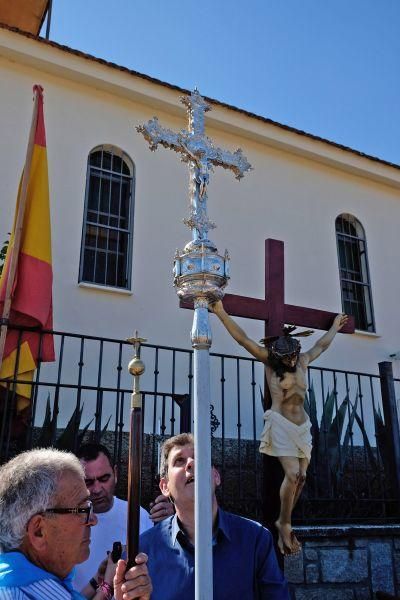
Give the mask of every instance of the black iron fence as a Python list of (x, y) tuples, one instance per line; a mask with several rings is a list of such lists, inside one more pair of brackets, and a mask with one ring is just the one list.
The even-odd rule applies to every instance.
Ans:
[(305, 491), (299, 504), (296, 514), (298, 522), (379, 522), (397, 519), (400, 513), (399, 494), (400, 468), (399, 425), (396, 407), (396, 382), (393, 378), (391, 362), (379, 363), (379, 375), (308, 367), (308, 391), (306, 406), (312, 422), (313, 450)]
[[(296, 519), (300, 523), (374, 521), (394, 519), (399, 516), (400, 481), (400, 457), (396, 403), (396, 390), (400, 396), (400, 381), (393, 380), (390, 363), (380, 363), (380, 376), (309, 367), (306, 406), (312, 422), (314, 446), (306, 487), (295, 513)], [(15, 387), (16, 375), (11, 381), (0, 380), (0, 453), (3, 462), (18, 451), (34, 446), (53, 445), (74, 450), (83, 438), (91, 438), (107, 444), (121, 468), (122, 476), (126, 473), (130, 399), (133, 381), (126, 368), (134, 352), (127, 341), (54, 331), (57, 362), (39, 364), (30, 387), (30, 409), (17, 414), (18, 391)], [(258, 519), (262, 517), (266, 491), (263, 481), (263, 459), (258, 450), (258, 441), (263, 425), (263, 397), (264, 375), (263, 365), (250, 358), (211, 353), (211, 385), (213, 401), (210, 412), (214, 459), (223, 474), (219, 500), (225, 507)], [(191, 399), (193, 374), (191, 350), (144, 344), (140, 353), (147, 369), (141, 379), (144, 402), (144, 436), (143, 489), (145, 505), (156, 493), (159, 445), (166, 436), (192, 429)], [(124, 475), (120, 480), (120, 494), (126, 489)]]

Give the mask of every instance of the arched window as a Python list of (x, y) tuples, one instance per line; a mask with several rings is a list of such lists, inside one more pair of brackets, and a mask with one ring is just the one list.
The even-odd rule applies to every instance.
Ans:
[(95, 148), (89, 153), (88, 162), (85, 204), (80, 265), (79, 281), (120, 288), (130, 289), (131, 281), (131, 264), (134, 206), (134, 166), (132, 161), (123, 151), (111, 146), (104, 145)]
[(371, 290), (365, 232), (360, 222), (353, 216), (349, 214), (341, 214), (336, 219), (336, 232), (343, 311), (348, 314), (354, 316), (356, 329), (372, 332), (375, 330)]

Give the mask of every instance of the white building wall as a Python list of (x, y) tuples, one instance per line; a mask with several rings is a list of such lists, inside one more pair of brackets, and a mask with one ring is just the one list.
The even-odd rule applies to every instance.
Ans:
[[(65, 56), (58, 50), (45, 46), (47, 61), (74, 61), (74, 75), (64, 68), (37, 68), (39, 61), (33, 67), (25, 54), (11, 60), (7, 53), (0, 59), (1, 135), (0, 179), (2, 183), (0, 231), (1, 241), (11, 227), (19, 177), (23, 166), (32, 108), (31, 92), (34, 82), (44, 86), (52, 221), (54, 289), (54, 327), (59, 330), (119, 338), (126, 338), (136, 329), (152, 343), (190, 348), (191, 311), (180, 310), (172, 282), (172, 265), (175, 248), (183, 248), (191, 233), (180, 221), (188, 215), (187, 168), (174, 153), (160, 148), (153, 154), (135, 127), (157, 114), (161, 123), (176, 130), (187, 126), (184, 115), (168, 109), (171, 93), (178, 105), (179, 94), (148, 83), (159, 96), (166, 95), (164, 106), (159, 100), (147, 105), (131, 99), (121, 83), (108, 91), (92, 85), (90, 77), (79, 82), (76, 71), (92, 68), (85, 59)], [(292, 152), (275, 147), (262, 138), (264, 129), (276, 129), (248, 117), (232, 115), (228, 109), (218, 108), (213, 122), (211, 112), (207, 134), (219, 145), (230, 150), (240, 146), (254, 168), (239, 184), (229, 172), (219, 170), (212, 176), (209, 188), (209, 214), (219, 227), (210, 234), (220, 250), (230, 249), (232, 277), (228, 292), (263, 298), (264, 292), (264, 240), (269, 237), (285, 241), (285, 302), (337, 312), (341, 311), (340, 290), (334, 219), (341, 213), (351, 213), (362, 223), (366, 234), (377, 335), (358, 333), (351, 336), (339, 335), (331, 349), (318, 360), (318, 365), (377, 374), (377, 363), (400, 349), (400, 329), (397, 306), (400, 294), (398, 230), (400, 219), (400, 175), (395, 168), (384, 167), (386, 184), (352, 172), (345, 164), (356, 160), (352, 154), (341, 150), (331, 150), (322, 142), (306, 140), (315, 154), (336, 153), (344, 166), (330, 166), (297, 149)], [(136, 172), (132, 294), (79, 286), (78, 279), (87, 158), (91, 149), (100, 144), (111, 144), (123, 149), (134, 161)], [(213, 316), (213, 351), (242, 354)], [(94, 63), (93, 70), (102, 70), (105, 79), (118, 76), (126, 87), (133, 77)], [(263, 323), (243, 320), (242, 324), (256, 340), (263, 336)], [(223, 130), (222, 120), (236, 119), (244, 134), (234, 133), (229, 125)], [(365, 158), (356, 158), (366, 172), (375, 168), (375, 163)], [(283, 131), (286, 146), (292, 139), (294, 147), (299, 136)], [(23, 38), (22, 43), (34, 49), (37, 43)], [(400, 377), (400, 367), (394, 361), (395, 374)], [(305, 348), (315, 337), (304, 342)]]

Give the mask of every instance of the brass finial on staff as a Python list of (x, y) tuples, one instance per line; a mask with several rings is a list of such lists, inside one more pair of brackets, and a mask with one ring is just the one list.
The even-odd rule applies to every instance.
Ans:
[(127, 527), (127, 564), (129, 569), (135, 565), (135, 558), (139, 551), (140, 502), (141, 500), (141, 476), (142, 454), (142, 399), (140, 389), (140, 376), (145, 372), (145, 366), (140, 357), (141, 344), (148, 340), (138, 337), (138, 331), (135, 331), (135, 336), (126, 340), (134, 346), (134, 356), (128, 366), (129, 373), (133, 376), (133, 392), (131, 396), (130, 423), (129, 450), (128, 473), (128, 504)]

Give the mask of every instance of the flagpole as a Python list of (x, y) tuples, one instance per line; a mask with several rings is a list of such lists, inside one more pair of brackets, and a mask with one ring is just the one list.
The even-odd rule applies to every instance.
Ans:
[(17, 213), (15, 223), (14, 235), (10, 258), (2, 317), (1, 319), (0, 340), (0, 369), (2, 364), (8, 327), (8, 322), (11, 309), (12, 289), (18, 264), (19, 251), (21, 242), (24, 215), (25, 211), (30, 173), (37, 125), (38, 109), (39, 102), (43, 97), (43, 88), (38, 85), (33, 86), (34, 98), (34, 105), (31, 126), (29, 136), (21, 188), (21, 192), (19, 196)]

